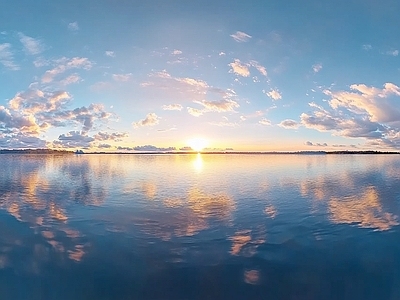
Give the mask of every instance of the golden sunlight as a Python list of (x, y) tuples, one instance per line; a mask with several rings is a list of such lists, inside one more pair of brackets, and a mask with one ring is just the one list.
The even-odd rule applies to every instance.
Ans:
[(202, 138), (193, 138), (189, 140), (188, 141), (188, 145), (195, 151), (199, 152), (203, 150), (208, 144), (208, 141), (206, 139)]

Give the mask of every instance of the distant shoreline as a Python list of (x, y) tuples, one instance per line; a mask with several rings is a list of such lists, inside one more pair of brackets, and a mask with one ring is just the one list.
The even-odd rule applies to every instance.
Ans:
[(84, 152), (82, 151), (78, 152), (63, 150), (41, 149), (4, 149), (0, 150), (0, 154), (30, 154), (53, 155), (69, 155), (73, 154), (78, 155), (108, 154), (119, 155), (166, 155), (199, 154), (197, 153), (208, 155), (208, 154), (229, 155), (266, 155), (330, 155), (334, 154), (347, 155), (361, 154), (366, 155), (389, 154), (400, 154), (398, 151), (376, 151), (372, 150), (358, 151), (264, 151), (204, 151), (206, 152), (187, 151), (161, 152), (156, 151), (132, 152)]

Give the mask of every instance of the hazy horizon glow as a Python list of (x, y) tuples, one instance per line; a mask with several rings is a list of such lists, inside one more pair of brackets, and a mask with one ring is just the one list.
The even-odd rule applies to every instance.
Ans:
[[(379, 2), (358, 0), (329, 2), (311, 1), (218, 1), (212, 2), (160, 1), (113, 1), (109, 0), (56, 2), (23, 0), (16, 3), (7, 0), (0, 4), (0, 85), (0, 148), (30, 148), (83, 149), (95, 151), (154, 151), (192, 147), (216, 149), (231, 148), (238, 151), (356, 150), (400, 150), (400, 109), (399, 20), (400, 3), (384, 0)], [(203, 139), (203, 145), (189, 144), (199, 137)]]

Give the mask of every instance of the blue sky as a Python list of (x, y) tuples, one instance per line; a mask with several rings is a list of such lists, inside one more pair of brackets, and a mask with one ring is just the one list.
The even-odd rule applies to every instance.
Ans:
[(105, 0), (93, 1), (22, 1), (0, 3), (0, 148), (26, 148), (89, 149), (95, 151), (178, 149), (190, 146), (196, 138), (203, 138), (208, 148), (244, 150), (293, 150), (400, 149), (400, 84), (399, 80), (400, 4), (393, 0), (375, 1), (150, 1)]

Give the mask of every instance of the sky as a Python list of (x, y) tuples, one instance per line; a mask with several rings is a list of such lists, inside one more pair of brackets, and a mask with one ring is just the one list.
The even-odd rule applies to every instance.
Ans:
[(100, 0), (42, 1), (21, 0), (0, 2), (0, 149), (35, 148), (98, 151), (135, 151), (182, 150), (199, 147), (211, 150), (266, 151), (368, 150), (400, 150), (400, 2), (393, 0), (348, 0), (322, 1), (318, 0), (207, 1), (159, 0)]

